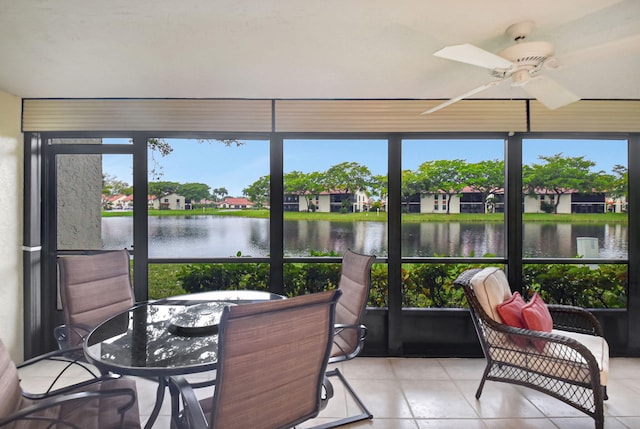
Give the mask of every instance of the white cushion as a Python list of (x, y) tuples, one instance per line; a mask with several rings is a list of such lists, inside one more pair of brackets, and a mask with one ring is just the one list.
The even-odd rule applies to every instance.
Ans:
[[(589, 370), (585, 366), (584, 358), (568, 346), (548, 341), (542, 354), (538, 354), (532, 346), (522, 348), (511, 344), (510, 349), (512, 354), (516, 349), (522, 352), (512, 356), (512, 361), (517, 365), (527, 369), (554, 377), (563, 378), (585, 383), (589, 383), (590, 375)], [(598, 365), (600, 372), (600, 381), (602, 386), (607, 386), (609, 367), (609, 349), (607, 341), (602, 337), (553, 329), (552, 334), (569, 337), (583, 344), (593, 355)], [(505, 351), (500, 347), (491, 347), (492, 358), (496, 360), (505, 361)]]
[(470, 282), (476, 296), (480, 304), (489, 317), (499, 323), (503, 323), (497, 311), (497, 306), (506, 300), (511, 298), (512, 294), (505, 274), (500, 268), (494, 267), (489, 267), (482, 270), (473, 276)]
[(608, 380), (609, 364), (609, 347), (605, 338), (593, 335), (576, 333), (559, 330), (552, 330), (552, 334), (562, 335), (576, 340), (589, 349), (589, 350), (594, 356), (600, 370), (601, 385), (605, 386)]

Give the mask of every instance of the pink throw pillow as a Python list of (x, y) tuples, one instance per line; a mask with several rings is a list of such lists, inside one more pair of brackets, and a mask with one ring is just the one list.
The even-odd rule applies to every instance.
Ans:
[[(545, 303), (537, 293), (534, 293), (534, 295), (530, 301), (522, 307), (522, 317), (524, 324), (527, 329), (546, 332), (551, 332), (553, 327), (553, 321)], [(533, 344), (539, 352), (543, 352), (546, 342), (544, 341), (532, 341)]]
[[(522, 309), (526, 304), (524, 300), (516, 290), (510, 298), (497, 306), (497, 311), (504, 323), (510, 326), (518, 328), (526, 328), (522, 317)], [(515, 344), (521, 347), (526, 347), (528, 344), (528, 339), (513, 335), (510, 338)]]

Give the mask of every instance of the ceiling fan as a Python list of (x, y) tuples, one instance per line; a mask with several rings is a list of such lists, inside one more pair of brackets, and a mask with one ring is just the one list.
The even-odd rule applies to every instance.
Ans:
[(509, 79), (512, 87), (520, 87), (550, 109), (556, 109), (581, 99), (571, 91), (542, 73), (542, 69), (550, 69), (558, 67), (553, 57), (554, 49), (551, 43), (544, 41), (537, 41), (525, 42), (526, 37), (530, 34), (535, 25), (533, 21), (526, 21), (510, 25), (504, 33), (517, 43), (495, 54), (468, 43), (446, 47), (432, 54), (438, 57), (450, 60), (466, 63), (491, 70), (491, 75), (497, 79), (444, 102), (422, 113), (424, 115), (432, 113), (463, 99), (500, 84)]

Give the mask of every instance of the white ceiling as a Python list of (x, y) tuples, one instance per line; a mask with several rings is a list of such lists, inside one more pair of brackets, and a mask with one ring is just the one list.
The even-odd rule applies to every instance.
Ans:
[[(523, 20), (534, 20), (537, 26), (529, 40), (546, 40), (554, 44), (560, 68), (545, 72), (584, 99), (640, 99), (640, 0), (226, 0), (0, 0), (0, 90), (23, 97), (239, 98), (393, 98), (425, 99), (454, 97), (493, 79), (488, 70), (435, 57), (431, 54), (444, 46), (468, 42), (495, 53), (512, 43), (503, 33), (507, 26)], [(474, 95), (478, 98), (528, 98), (522, 89), (504, 84)]]

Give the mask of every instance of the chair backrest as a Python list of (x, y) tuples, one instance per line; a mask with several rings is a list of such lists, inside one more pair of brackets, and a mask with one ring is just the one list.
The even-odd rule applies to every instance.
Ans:
[(0, 339), (0, 419), (11, 414), (20, 408), (21, 398), (21, 389), (19, 383), (19, 379), (16, 367), (10, 356), (8, 351)]
[(353, 252), (349, 248), (343, 256), (339, 289), (343, 292), (336, 308), (336, 324), (345, 325), (352, 327), (347, 329), (338, 329), (334, 338), (334, 347), (332, 351), (332, 358), (351, 358), (355, 356), (361, 347), (361, 331), (357, 328), (362, 322), (370, 292), (371, 282), (371, 268), (376, 258), (376, 255), (365, 255)]
[(73, 346), (80, 344), (91, 329), (111, 317), (133, 306), (134, 302), (133, 291), (131, 285), (129, 252), (125, 250), (111, 251), (88, 255), (59, 257), (58, 262), (60, 277), (60, 292), (67, 334), (67, 346)]
[(260, 429), (289, 428), (317, 415), (319, 411), (322, 386), (332, 340), (336, 301), (340, 295), (340, 291), (328, 291), (284, 300), (225, 307), (219, 326), (218, 364), (210, 427), (227, 429), (244, 428)]

